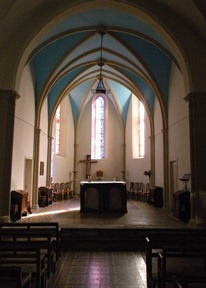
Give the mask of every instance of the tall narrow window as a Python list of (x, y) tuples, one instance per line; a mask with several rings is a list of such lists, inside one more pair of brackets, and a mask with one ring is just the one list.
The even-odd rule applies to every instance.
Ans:
[(145, 151), (145, 125), (144, 110), (144, 106), (140, 100), (134, 95), (133, 94), (132, 101), (132, 144), (133, 154), (133, 158), (140, 158), (144, 157)]
[(61, 116), (60, 118), (61, 113), (60, 109), (60, 105), (59, 105), (56, 111), (56, 134), (55, 141), (56, 139), (55, 144), (56, 144), (55, 147), (55, 151), (58, 156), (60, 152), (60, 130)]
[(92, 157), (94, 159), (101, 159), (105, 157), (105, 101), (104, 97), (100, 96), (99, 96), (94, 100), (93, 104), (92, 109)]
[(57, 108), (55, 118), (55, 154), (62, 157), (66, 157), (67, 151), (67, 146), (68, 120), (68, 116), (67, 105), (68, 99), (66, 96), (61, 102)]
[(144, 157), (145, 151), (145, 127), (144, 110), (144, 105), (139, 100), (139, 132), (138, 130), (139, 134), (139, 157)]

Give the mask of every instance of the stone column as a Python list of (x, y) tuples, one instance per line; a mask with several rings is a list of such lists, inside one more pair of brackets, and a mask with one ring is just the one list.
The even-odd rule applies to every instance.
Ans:
[(39, 155), (40, 137), (41, 129), (37, 128), (35, 128), (34, 143), (34, 156), (33, 173), (33, 183), (32, 200), (32, 208), (37, 209), (35, 208), (39, 208), (38, 201), (38, 187), (39, 169)]
[(0, 90), (0, 129), (1, 133), (0, 156), (0, 213), (0, 221), (5, 222), (10, 222), (10, 192), (11, 179), (12, 161), (13, 139), (14, 132), (15, 106), (16, 98), (20, 97), (15, 91), (11, 90)]
[(151, 174), (150, 183), (151, 187), (154, 187), (155, 185), (155, 137), (153, 133), (149, 138), (150, 142), (150, 156), (151, 170)]
[(166, 128), (162, 130), (163, 138), (163, 154), (164, 152), (163, 158), (164, 163), (163, 161), (164, 176), (163, 174), (164, 180), (164, 207), (168, 207), (169, 205), (169, 192), (168, 194), (169, 188), (169, 181), (168, 177), (169, 173), (168, 165), (169, 161), (168, 156), (168, 151), (169, 147), (168, 142), (168, 128)]
[(122, 144), (122, 148), (123, 152), (122, 151), (123, 157), (123, 169), (121, 170), (122, 176), (122, 181), (123, 179), (126, 183), (127, 178), (126, 180), (126, 144), (124, 144), (126, 143)]
[(52, 143), (54, 138), (50, 136), (48, 136), (48, 146), (47, 161), (47, 172), (46, 181), (46, 185), (49, 186), (51, 185), (51, 168), (52, 152)]
[(189, 103), (190, 134), (191, 173), (191, 217), (190, 224), (204, 225), (206, 218), (206, 128), (206, 92), (202, 93), (192, 93), (187, 96), (186, 99)]

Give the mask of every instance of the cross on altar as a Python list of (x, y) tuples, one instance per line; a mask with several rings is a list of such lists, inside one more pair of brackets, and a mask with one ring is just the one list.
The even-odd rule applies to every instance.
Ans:
[(87, 155), (86, 158), (86, 160), (80, 160), (80, 163), (86, 163), (86, 179), (90, 178), (88, 177), (91, 176), (91, 164), (93, 163), (97, 163), (97, 160), (93, 160), (91, 159), (91, 155)]

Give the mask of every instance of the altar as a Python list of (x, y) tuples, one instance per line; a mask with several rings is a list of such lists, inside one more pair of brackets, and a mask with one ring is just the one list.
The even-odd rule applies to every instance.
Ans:
[(80, 181), (80, 200), (81, 212), (118, 212), (127, 213), (127, 199), (126, 182), (122, 181)]

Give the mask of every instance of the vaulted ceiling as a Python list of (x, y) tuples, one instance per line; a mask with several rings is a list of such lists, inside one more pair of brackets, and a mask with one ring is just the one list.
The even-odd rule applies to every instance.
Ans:
[[(122, 115), (124, 122), (126, 122), (127, 115), (130, 98), (132, 93), (138, 96), (143, 102), (152, 116), (156, 96), (161, 102), (167, 111), (168, 101), (168, 93), (171, 67), (172, 63), (178, 66), (178, 62), (174, 52), (169, 44), (161, 35), (158, 31), (157, 27), (154, 27), (140, 15), (134, 14), (126, 10), (125, 11), (114, 9), (110, 7), (100, 7), (97, 9), (87, 9), (68, 16), (66, 14), (47, 30), (39, 40), (28, 60), (32, 67), (36, 86), (36, 102), (38, 103), (42, 96), (48, 98), (49, 116), (51, 116), (54, 109), (58, 103), (58, 99), (66, 95), (70, 98), (72, 109), (74, 122), (75, 126), (83, 103), (87, 103), (93, 95), (91, 91), (96, 88), (99, 78), (100, 69), (98, 65), (101, 53), (101, 39), (99, 31), (105, 31), (106, 33), (103, 38), (102, 51), (102, 57), (104, 64), (102, 68), (103, 80), (106, 88), (110, 90), (108, 96)], [(196, 27), (202, 22), (205, 26), (205, 15), (203, 12), (206, 7), (203, 1), (198, 2), (200, 6), (195, 6), (197, 1), (193, 1), (191, 8), (195, 7), (196, 14), (190, 20)], [(176, 15), (184, 13), (185, 21), (190, 21), (186, 11), (182, 11), (181, 3), (177, 11), (179, 1), (174, 0), (170, 1), (162, 1), (161, 2), (169, 7)], [(194, 17), (199, 17), (199, 21), (195, 22)]]

